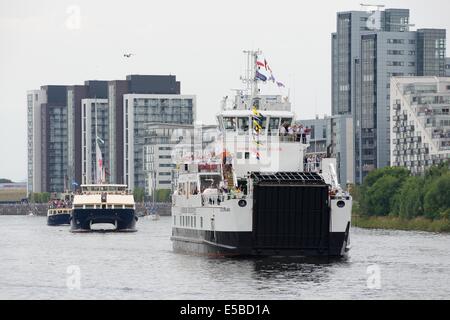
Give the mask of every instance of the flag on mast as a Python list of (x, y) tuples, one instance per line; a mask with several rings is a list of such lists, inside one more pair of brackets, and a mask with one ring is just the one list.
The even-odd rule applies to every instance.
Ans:
[(265, 67), (264, 68), (266, 67), (265, 63), (261, 62), (262, 61), (257, 61), (256, 64), (261, 67)]
[(264, 82), (267, 80), (267, 77), (261, 73), (257, 71), (256, 72), (256, 79), (258, 79)]
[(103, 171), (103, 162), (101, 150), (99, 146), (98, 141), (96, 141), (96, 183), (100, 184), (102, 183)]

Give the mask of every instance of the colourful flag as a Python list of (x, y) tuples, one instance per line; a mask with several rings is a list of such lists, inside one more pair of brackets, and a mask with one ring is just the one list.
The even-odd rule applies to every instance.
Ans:
[(256, 72), (256, 78), (260, 80), (265, 82), (267, 79), (267, 77), (259, 72), (257, 70)]
[(272, 73), (271, 74), (269, 78), (269, 81), (272, 80), (270, 81), (275, 82), (275, 79)]
[(258, 61), (256, 63), (258, 66), (265, 67), (265, 63)]
[(101, 150), (99, 146), (98, 142), (96, 142), (96, 161), (97, 165), (96, 172), (96, 183), (102, 184), (103, 162)]

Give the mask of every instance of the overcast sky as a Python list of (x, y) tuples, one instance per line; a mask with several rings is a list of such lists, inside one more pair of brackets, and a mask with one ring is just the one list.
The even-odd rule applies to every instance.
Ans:
[[(330, 34), (335, 31), (337, 11), (360, 10), (361, 0), (310, 1), (276, 0), (268, 1), (256, 0), (198, 1), (194, 0), (148, 1), (129, 0), (121, 1), (42, 0), (38, 1), (0, 0), (0, 177), (21, 180), (26, 179), (26, 91), (48, 84), (81, 84), (88, 79), (108, 80), (113, 79), (124, 79), (127, 74), (174, 74), (181, 83), (182, 94), (197, 94), (197, 118), (205, 123), (215, 123), (214, 115), (218, 112), (221, 98), (231, 94), (230, 89), (242, 87), (239, 78), (245, 67), (242, 50), (260, 48), (269, 62), (276, 77), (288, 86), (297, 117), (303, 119), (331, 113), (331, 61)], [(412, 22), (419, 28), (432, 27), (450, 29), (450, 2), (446, 0), (424, 0), (380, 1), (371, 3), (385, 4), (388, 8), (410, 8)], [(136, 53), (130, 60), (123, 57), (125, 52)], [(287, 96), (288, 89), (279, 92)]]

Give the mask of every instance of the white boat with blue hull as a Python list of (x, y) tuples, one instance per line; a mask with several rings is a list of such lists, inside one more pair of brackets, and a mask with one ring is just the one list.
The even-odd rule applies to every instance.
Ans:
[(70, 208), (51, 208), (53, 209), (48, 209), (47, 214), (47, 225), (52, 226), (66, 225), (70, 225), (71, 213), (72, 209)]
[(73, 206), (71, 220), (71, 232), (82, 232), (96, 230), (92, 226), (96, 224), (109, 224), (112, 228), (107, 230), (113, 231), (132, 232), (136, 231), (136, 223), (138, 219), (135, 213), (135, 204), (133, 195), (128, 192), (126, 185), (103, 184), (96, 184), (92, 185), (81, 185), (81, 193), (74, 196)]
[[(178, 178), (172, 200), (172, 242), (175, 251), (199, 254), (226, 256), (305, 256), (342, 257), (349, 252), (352, 197), (340, 188), (335, 171), (336, 159), (326, 157), (314, 167), (304, 162), (308, 142), (302, 130), (294, 131), (294, 114), (287, 98), (270, 95), (261, 95), (257, 87), (258, 78), (264, 78), (257, 74), (246, 79), (251, 88), (251, 94), (238, 93), (228, 108), (225, 97), (222, 108), (217, 117), (220, 131), (218, 147), (219, 151), (209, 156), (205, 153), (201, 159), (179, 163)], [(258, 61), (258, 52), (248, 52), (250, 60), (254, 63), (248, 74), (254, 75), (260, 65), (268, 64)]]
[(63, 194), (59, 194), (49, 201), (47, 213), (47, 225), (52, 226), (66, 225), (70, 225), (71, 214), (72, 210), (72, 206), (73, 194), (71, 193), (65, 193)]

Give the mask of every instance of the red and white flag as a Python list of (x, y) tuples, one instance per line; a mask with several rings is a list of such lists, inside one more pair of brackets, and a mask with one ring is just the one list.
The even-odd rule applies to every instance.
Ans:
[(256, 63), (257, 65), (265, 68), (266, 67), (265, 63), (261, 62), (262, 61), (257, 61)]
[(97, 163), (96, 170), (96, 183), (100, 184), (102, 183), (103, 169), (103, 162), (101, 150), (97, 140), (96, 145), (96, 165)]

